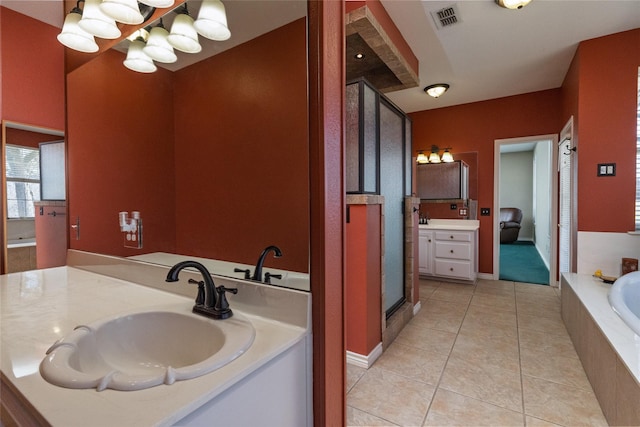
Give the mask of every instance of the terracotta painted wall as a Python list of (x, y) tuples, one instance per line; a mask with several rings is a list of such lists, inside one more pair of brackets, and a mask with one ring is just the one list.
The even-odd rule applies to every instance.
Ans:
[[(67, 139), (68, 143), (69, 219), (71, 224), (80, 216), (80, 240), (75, 240), (75, 233), (71, 231), (70, 248), (122, 256), (128, 256), (146, 252), (160, 251), (173, 252), (175, 248), (175, 200), (173, 136), (172, 77), (170, 72), (160, 69), (154, 74), (140, 74), (123, 67), (124, 53), (110, 50), (70, 73), (67, 78), (68, 116)], [(144, 250), (125, 248), (118, 221), (118, 211), (141, 211), (144, 228)]]
[(381, 205), (349, 205), (349, 221), (346, 225), (346, 250), (345, 254), (348, 261), (346, 268), (346, 322), (347, 350), (365, 356), (369, 355), (382, 339), (381, 324), (382, 309), (381, 300)]
[(65, 122), (64, 109), (64, 47), (55, 39), (60, 29), (0, 6), (0, 64), (1, 70), (0, 89), (0, 118), (55, 129), (64, 129)]
[(309, 262), (309, 189), (308, 118), (306, 44), (306, 19), (301, 19), (235, 48), (175, 73), (176, 215), (179, 220), (176, 227), (177, 252), (254, 264), (264, 247), (275, 244), (283, 251), (283, 257), (276, 259), (269, 256), (264, 265), (307, 273)]
[[(638, 69), (640, 65), (640, 29), (629, 31), (582, 42), (579, 47), (573, 68), (577, 68), (578, 79), (577, 102), (572, 73), (565, 82), (567, 104), (577, 104), (577, 112), (572, 113), (578, 118), (577, 131), (578, 139), (578, 231), (626, 232), (634, 229), (636, 128)], [(597, 163), (616, 163), (616, 177), (597, 177)]]
[(493, 157), (495, 139), (511, 138), (545, 134), (558, 133), (563, 125), (561, 118), (561, 93), (560, 88), (538, 92), (438, 109), (422, 111), (409, 114), (413, 122), (413, 151), (423, 150), (428, 151), (432, 145), (450, 146), (455, 159), (456, 152), (478, 152), (478, 207), (491, 207), (492, 216), (479, 216), (480, 223), (479, 252), (479, 272), (484, 273), (493, 273), (493, 202), (494, 172)]

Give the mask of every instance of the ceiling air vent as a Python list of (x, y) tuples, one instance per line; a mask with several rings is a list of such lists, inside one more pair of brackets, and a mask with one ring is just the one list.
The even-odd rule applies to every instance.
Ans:
[(451, 5), (436, 11), (431, 11), (431, 14), (438, 29), (449, 27), (458, 23), (462, 22), (460, 15), (457, 9), (457, 4)]

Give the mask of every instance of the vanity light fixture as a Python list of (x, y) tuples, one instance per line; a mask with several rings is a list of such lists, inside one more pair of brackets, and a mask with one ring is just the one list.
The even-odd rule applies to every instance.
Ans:
[(450, 85), (445, 83), (439, 83), (437, 84), (433, 84), (428, 86), (423, 89), (427, 94), (434, 98), (438, 98), (439, 97), (443, 94), (449, 89)]
[(230, 39), (231, 34), (228, 28), (225, 7), (220, 0), (204, 0), (201, 5), (198, 15), (198, 17), (193, 24), (198, 33), (204, 37), (216, 41), (222, 41)]
[(132, 25), (136, 25), (143, 22), (144, 18), (140, 11), (140, 10), (137, 0), (103, 0), (99, 6), (101, 11), (106, 15), (121, 23)]
[(108, 39), (115, 39), (120, 37), (121, 33), (114, 19), (104, 14), (100, 8), (100, 4), (101, 0), (85, 0), (85, 3), (81, 19), (78, 24), (82, 29), (97, 37)]
[(150, 73), (155, 72), (157, 68), (153, 61), (144, 51), (145, 43), (144, 38), (141, 36), (131, 42), (128, 49), (126, 58), (123, 63), (128, 68), (134, 71), (145, 73)]
[(93, 53), (98, 51), (99, 47), (95, 41), (94, 36), (81, 28), (78, 24), (82, 17), (82, 10), (79, 4), (85, 0), (78, 0), (76, 5), (65, 18), (61, 33), (57, 37), (58, 41), (65, 46), (78, 51), (86, 53)]
[(450, 148), (445, 148), (443, 154), (441, 158), (442, 162), (449, 163), (454, 161), (453, 157), (450, 151)]
[(177, 56), (174, 51), (173, 48), (167, 39), (169, 33), (164, 26), (161, 18), (159, 24), (151, 29), (150, 33), (143, 51), (146, 54), (153, 60), (164, 63), (173, 63), (177, 61)]
[(521, 9), (525, 6), (529, 4), (532, 0), (495, 0), (495, 3), (504, 8), (510, 9), (512, 10)]
[(429, 160), (422, 150), (420, 150), (416, 158), (416, 162), (419, 164), (424, 164), (429, 163)]
[(194, 21), (189, 14), (186, 2), (183, 7), (175, 12), (179, 14), (175, 18), (168, 36), (168, 42), (176, 49), (186, 53), (196, 53), (200, 52), (202, 48), (198, 40), (198, 34), (194, 26)]

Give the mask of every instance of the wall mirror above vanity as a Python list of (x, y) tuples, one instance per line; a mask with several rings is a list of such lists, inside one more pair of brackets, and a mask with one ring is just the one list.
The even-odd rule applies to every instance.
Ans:
[[(67, 73), (68, 174), (69, 224), (69, 248), (78, 250), (122, 257), (137, 257), (157, 253), (212, 259), (253, 266), (264, 248), (274, 244), (282, 250), (282, 258), (266, 257), (265, 268), (308, 274), (309, 256), (309, 186), (307, 40), (306, 1), (225, 1), (226, 13), (231, 39), (220, 42), (200, 37), (199, 41), (207, 55), (201, 56), (176, 51), (178, 62), (168, 65), (157, 63), (157, 72), (144, 74), (129, 70), (123, 64), (128, 40), (95, 56)], [(126, 247), (118, 222), (119, 212), (140, 212), (143, 228), (141, 249)], [(199, 1), (188, 1), (188, 7), (195, 15)]]

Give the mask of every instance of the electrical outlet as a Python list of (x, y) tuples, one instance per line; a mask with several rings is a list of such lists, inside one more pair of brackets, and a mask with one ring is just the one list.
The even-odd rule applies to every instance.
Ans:
[(450, 205), (450, 209), (452, 210), (456, 210), (457, 208), (457, 204), (453, 203)]
[(490, 216), (490, 208), (481, 208), (480, 214), (482, 215), (480, 216)]
[(466, 208), (463, 208), (459, 210), (459, 216), (467, 216), (468, 214), (468, 212)]

